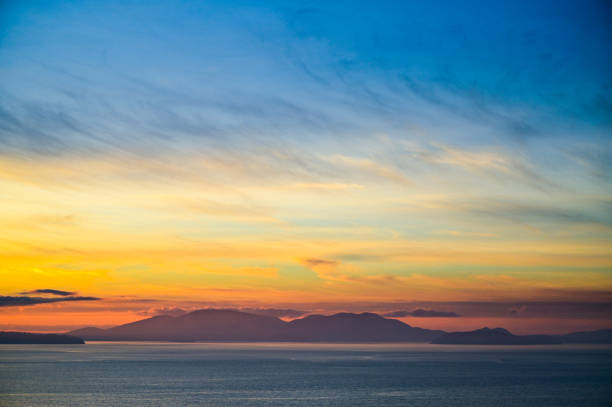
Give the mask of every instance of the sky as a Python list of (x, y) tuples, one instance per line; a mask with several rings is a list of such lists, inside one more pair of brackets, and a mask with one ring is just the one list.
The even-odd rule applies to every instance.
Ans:
[(0, 15), (0, 329), (56, 331), (92, 325), (106, 327), (154, 315), (212, 307), (266, 310), (283, 317), (342, 311), (387, 313), (415, 326), (454, 330), (500, 325), (517, 333), (558, 332), (612, 327), (612, 42), (612, 8), (607, 1), (476, 2), (342, 1), (25, 1), (2, 1)]

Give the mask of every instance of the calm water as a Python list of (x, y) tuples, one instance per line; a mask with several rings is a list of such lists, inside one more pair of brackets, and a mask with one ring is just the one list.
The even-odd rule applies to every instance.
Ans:
[(90, 343), (86, 345), (0, 345), (0, 406), (322, 406), (612, 406), (612, 347), (468, 347), (436, 345), (316, 345), (294, 344), (170, 344), (148, 343)]

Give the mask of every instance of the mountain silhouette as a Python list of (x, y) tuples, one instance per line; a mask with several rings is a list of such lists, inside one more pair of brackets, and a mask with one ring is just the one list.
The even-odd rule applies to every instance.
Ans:
[(207, 340), (214, 341), (266, 341), (273, 340), (287, 324), (278, 318), (252, 314), (231, 310), (204, 309), (176, 317), (166, 315), (158, 316), (122, 325), (105, 330), (97, 328), (85, 328), (70, 332), (70, 334), (93, 340), (124, 340), (128, 341), (137, 340), (168, 341), (186, 342)]
[(561, 338), (549, 335), (530, 335), (522, 336), (514, 335), (505, 329), (501, 328), (489, 328), (485, 327), (477, 330), (465, 332), (458, 332), (448, 333), (432, 340), (432, 343), (437, 344), (491, 345), (529, 345), (552, 344), (558, 344), (562, 343)]
[(330, 342), (345, 343), (424, 342), (436, 344), (513, 345), (529, 345), (571, 343), (612, 343), (612, 329), (587, 332), (579, 332), (562, 335), (515, 335), (503, 328), (484, 328), (472, 331), (447, 333), (440, 330), (431, 330), (411, 326), (396, 319), (386, 318), (374, 313), (339, 313), (332, 315), (313, 315), (287, 322), (276, 317), (228, 309), (202, 309), (178, 316), (161, 315), (107, 329), (89, 327), (71, 331), (66, 334), (89, 340), (120, 341), (165, 341), (188, 342), (203, 341), (268, 342)]
[(415, 328), (395, 319), (387, 319), (372, 313), (353, 314), (349, 313), (341, 313), (329, 316), (313, 315), (287, 322), (271, 316), (259, 315), (233, 310), (205, 309), (174, 317), (165, 315), (150, 318), (107, 329), (85, 328), (69, 332), (70, 335), (76, 335), (87, 340), (132, 341), (143, 340), (188, 342), (197, 341), (290, 341), (313, 342), (428, 342), (445, 333), (441, 331)]
[(428, 342), (444, 333), (444, 331), (416, 328), (395, 319), (387, 319), (373, 313), (363, 313), (359, 314), (347, 313), (339, 313), (329, 316), (313, 315), (291, 321), (287, 331), (288, 335), (287, 340), (294, 341), (317, 342), (342, 342), (346, 341), (375, 342)]

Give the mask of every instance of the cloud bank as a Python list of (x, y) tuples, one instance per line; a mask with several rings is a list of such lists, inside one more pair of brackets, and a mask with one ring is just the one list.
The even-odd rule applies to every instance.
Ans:
[(421, 309), (416, 309), (412, 311), (396, 311), (383, 314), (383, 316), (388, 317), (393, 317), (397, 318), (406, 317), (413, 316), (411, 317), (428, 318), (432, 317), (451, 318), (460, 317), (460, 315), (454, 312), (445, 311), (441, 311)]
[(56, 298), (33, 297), (27, 296), (0, 296), (0, 307), (23, 306), (30, 306), (40, 304), (63, 302), (84, 301), (94, 301), (101, 300), (101, 298), (95, 297), (75, 296)]

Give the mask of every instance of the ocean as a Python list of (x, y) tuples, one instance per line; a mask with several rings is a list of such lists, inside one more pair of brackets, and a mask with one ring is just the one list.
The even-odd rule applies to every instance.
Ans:
[(132, 406), (453, 406), (612, 406), (612, 346), (466, 346), (413, 344), (357, 345), (353, 344), (205, 343), (113, 343), (91, 342), (84, 345), (0, 345), (0, 406)]

